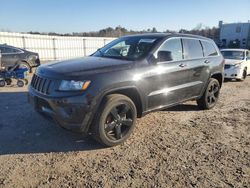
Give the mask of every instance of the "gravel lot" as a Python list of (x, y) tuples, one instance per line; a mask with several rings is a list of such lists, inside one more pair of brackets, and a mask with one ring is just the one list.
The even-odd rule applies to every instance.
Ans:
[(0, 187), (97, 187), (201, 187), (250, 187), (250, 76), (243, 82), (226, 82), (222, 88), (220, 101), (216, 107), (209, 111), (198, 111), (194, 101), (163, 111), (152, 113), (141, 119), (138, 119), (137, 126), (131, 138), (123, 145), (111, 148), (104, 148), (88, 137), (66, 131), (36, 114), (27, 102), (27, 88), (6, 87), (0, 89)]

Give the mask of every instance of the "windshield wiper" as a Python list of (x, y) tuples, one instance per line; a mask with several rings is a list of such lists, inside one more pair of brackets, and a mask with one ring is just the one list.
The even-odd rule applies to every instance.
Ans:
[(110, 58), (117, 59), (128, 60), (132, 60), (134, 59), (122, 56), (114, 56), (104, 55), (104, 53), (102, 57)]

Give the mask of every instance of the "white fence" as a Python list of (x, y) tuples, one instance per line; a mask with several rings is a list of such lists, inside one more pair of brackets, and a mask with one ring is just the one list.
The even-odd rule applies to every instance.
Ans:
[(67, 59), (77, 57), (86, 56), (91, 54), (101, 47), (115, 39), (115, 38), (88, 37), (79, 37), (57, 36), (38, 35), (28, 34), (16, 33), (4, 32), (0, 32), (0, 45), (5, 43), (9, 45), (25, 49), (31, 51), (39, 53), (40, 59), (43, 60), (52, 60)]

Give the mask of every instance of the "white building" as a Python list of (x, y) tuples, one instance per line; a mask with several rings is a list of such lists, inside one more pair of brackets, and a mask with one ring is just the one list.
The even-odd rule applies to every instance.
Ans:
[(221, 21), (219, 22), (220, 34), (220, 41), (223, 47), (229, 47), (242, 48), (246, 48), (250, 49), (250, 21), (249, 21), (245, 23), (224, 23)]

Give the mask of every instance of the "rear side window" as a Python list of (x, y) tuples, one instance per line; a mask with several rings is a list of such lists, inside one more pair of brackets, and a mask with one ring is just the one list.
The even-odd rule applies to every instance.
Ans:
[(12, 48), (12, 53), (20, 53), (22, 52), (18, 49), (16, 49)]
[(159, 51), (165, 51), (170, 53), (171, 55), (172, 62), (173, 61), (178, 61), (183, 59), (182, 56), (182, 48), (181, 39), (171, 39), (167, 40), (160, 48)]
[(192, 59), (201, 58), (203, 57), (203, 53), (201, 44), (199, 40), (193, 39), (183, 39), (184, 53), (185, 60), (186, 59)]
[(7, 53), (6, 50), (6, 48), (4, 47), (0, 47), (1, 53)]
[(2, 47), (0, 47), (1, 54), (2, 53), (4, 52), (4, 48)]
[(202, 44), (205, 57), (218, 55), (218, 53), (216, 49), (212, 43), (210, 42), (205, 41), (201, 41)]
[(5, 47), (4, 52), (5, 53), (13, 53), (13, 49), (8, 47)]
[(0, 49), (2, 54), (3, 53), (20, 53), (22, 52), (18, 49), (7, 47), (2, 47)]

